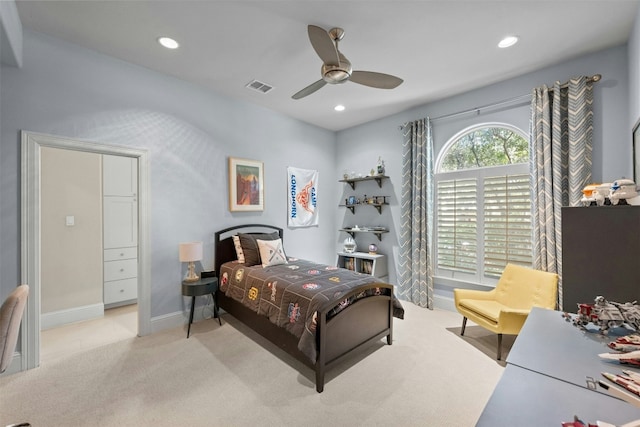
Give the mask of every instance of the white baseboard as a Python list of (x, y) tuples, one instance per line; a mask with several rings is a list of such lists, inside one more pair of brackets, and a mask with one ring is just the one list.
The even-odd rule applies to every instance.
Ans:
[(440, 296), (436, 294), (433, 299), (434, 303), (434, 307), (445, 310), (456, 312), (455, 304), (453, 299), (448, 297), (442, 296)]
[(184, 323), (184, 316), (180, 311), (156, 317), (152, 317), (151, 322), (151, 334), (178, 327)]
[(46, 313), (42, 313), (41, 318), (41, 330), (45, 330), (71, 323), (103, 317), (104, 315), (104, 307), (103, 303), (94, 304)]
[[(151, 321), (151, 334), (169, 329), (188, 325), (190, 307), (187, 306), (187, 308), (184, 312), (180, 311), (152, 318)], [(196, 306), (194, 313), (193, 323), (197, 322), (213, 316), (213, 304), (209, 304), (204, 306)], [(219, 314), (224, 311), (219, 310)]]
[(20, 353), (18, 352), (14, 352), (12, 360), (6, 370), (1, 374), (0, 373), (0, 377), (14, 374), (26, 369), (22, 367), (22, 358)]

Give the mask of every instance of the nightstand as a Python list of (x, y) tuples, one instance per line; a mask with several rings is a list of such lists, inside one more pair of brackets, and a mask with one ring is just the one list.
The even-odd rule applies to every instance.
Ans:
[(191, 325), (193, 321), (195, 302), (195, 297), (211, 294), (213, 298), (214, 312), (214, 317), (218, 319), (221, 326), (221, 320), (218, 311), (216, 295), (215, 294), (218, 288), (218, 281), (217, 277), (200, 278), (198, 281), (192, 282), (182, 281), (182, 296), (192, 296), (187, 338), (189, 338)]

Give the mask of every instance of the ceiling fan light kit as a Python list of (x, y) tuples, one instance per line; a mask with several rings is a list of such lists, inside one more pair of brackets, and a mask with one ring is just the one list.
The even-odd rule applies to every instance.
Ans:
[(344, 30), (340, 28), (333, 28), (327, 31), (320, 27), (308, 25), (308, 35), (312, 46), (320, 58), (323, 62), (321, 69), (321, 79), (302, 89), (292, 96), (293, 99), (300, 99), (309, 95), (315, 92), (327, 84), (342, 84), (349, 80), (355, 83), (375, 88), (386, 89), (392, 89), (401, 84), (403, 80), (395, 76), (382, 73), (366, 71), (353, 71), (351, 63), (338, 49), (338, 43), (344, 36)]
[(328, 83), (333, 84), (340, 84), (345, 82), (351, 77), (352, 71), (351, 65), (347, 62), (346, 64), (342, 63), (339, 65), (323, 64), (321, 71), (323, 80)]

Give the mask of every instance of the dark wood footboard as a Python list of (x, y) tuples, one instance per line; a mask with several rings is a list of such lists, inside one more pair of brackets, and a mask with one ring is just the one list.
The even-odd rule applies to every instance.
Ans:
[(393, 311), (392, 296), (381, 295), (362, 298), (346, 308), (331, 319), (327, 320), (327, 311), (332, 308), (327, 306), (320, 314), (319, 312), (317, 333), (318, 353), (316, 363), (314, 367), (316, 372), (316, 391), (323, 392), (325, 371), (349, 356), (356, 350), (363, 346), (368, 345), (381, 339), (386, 336), (388, 345), (392, 345), (393, 319)]
[[(234, 317), (285, 352), (315, 371), (316, 390), (320, 393), (324, 390), (325, 373), (333, 366), (346, 359), (356, 350), (386, 337), (388, 345), (392, 343), (393, 306), (391, 296), (372, 296), (361, 299), (349, 306), (327, 321), (327, 313), (333, 306), (326, 306), (318, 316), (317, 339), (317, 359), (315, 364), (311, 362), (307, 356), (298, 349), (298, 338), (284, 329), (276, 326), (265, 317), (257, 314), (240, 303), (218, 291), (217, 296), (219, 307)], [(386, 283), (382, 286), (391, 286)]]

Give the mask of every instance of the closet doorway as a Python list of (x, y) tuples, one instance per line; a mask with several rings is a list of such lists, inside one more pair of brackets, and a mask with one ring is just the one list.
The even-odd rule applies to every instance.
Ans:
[[(150, 278), (148, 202), (149, 196), (148, 173), (148, 156), (145, 150), (133, 149), (125, 147), (104, 145), (99, 143), (22, 131), (22, 260), (21, 264), (22, 282), (30, 285), (31, 291), (26, 310), (21, 339), (21, 370), (39, 367), (42, 323), (41, 308), (43, 292), (41, 278), (43, 262), (42, 232), (43, 228), (42, 205), (43, 188), (42, 181), (42, 149), (56, 148), (81, 153), (116, 156), (130, 159), (137, 163), (137, 256), (137, 335), (146, 335), (150, 333)], [(66, 217), (67, 221), (73, 223), (74, 218)], [(91, 303), (86, 308), (91, 311)], [(93, 156), (99, 158), (103, 156)]]

